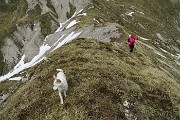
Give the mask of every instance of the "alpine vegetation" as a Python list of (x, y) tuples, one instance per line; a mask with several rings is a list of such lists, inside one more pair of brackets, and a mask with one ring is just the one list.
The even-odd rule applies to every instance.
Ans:
[[(180, 0), (1, 0), (0, 3), (0, 99), (0, 119), (5, 120), (52, 120), (56, 119), (75, 120), (79, 119), (92, 120), (179, 120), (180, 118), (180, 28)], [(66, 91), (68, 95), (66, 98)]]

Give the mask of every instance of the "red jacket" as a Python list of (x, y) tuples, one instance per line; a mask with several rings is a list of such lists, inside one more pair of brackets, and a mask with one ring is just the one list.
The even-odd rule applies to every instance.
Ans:
[(138, 37), (134, 38), (132, 35), (130, 38), (129, 36), (128, 43), (129, 41), (129, 46), (130, 46), (134, 45), (135, 41), (135, 40), (139, 40), (139, 38)]

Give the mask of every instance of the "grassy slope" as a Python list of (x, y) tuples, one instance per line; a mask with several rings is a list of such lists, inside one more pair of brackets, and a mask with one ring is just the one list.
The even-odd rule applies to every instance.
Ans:
[(4, 91), (8, 91), (9, 88), (14, 86), (15, 84), (16, 86), (17, 81), (3, 81), (2, 83), (1, 81), (0, 88), (0, 93), (2, 93)]
[[(179, 39), (180, 34), (177, 29), (174, 23), (174, 19), (178, 20), (179, 24), (180, 23), (179, 18), (177, 18), (179, 15), (179, 9), (180, 4), (177, 3), (175, 4), (172, 3), (171, 0), (143, 0), (131, 0), (127, 2), (127, 0), (114, 0), (111, 2), (104, 0), (93, 0), (94, 6), (95, 4), (95, 9), (104, 15), (103, 18), (105, 21), (118, 23), (123, 26), (123, 29), (128, 33), (135, 32), (139, 35), (146, 38), (150, 38), (155, 40), (151, 42), (155, 45), (154, 43), (155, 41), (160, 43), (161, 45), (161, 42), (157, 40), (157, 36), (154, 34), (159, 33), (167, 39), (170, 39), (166, 41), (165, 42), (166, 46), (170, 44), (173, 45), (177, 46), (177, 43), (174, 41)], [(133, 17), (124, 14), (129, 12), (136, 12), (132, 15)], [(141, 26), (139, 24), (144, 25), (145, 29)], [(165, 47), (162, 44), (161, 47)], [(145, 14), (143, 14), (139, 13), (141, 12)]]
[[(100, 24), (102, 24), (102, 25), (107, 22), (111, 23), (115, 23), (114, 22), (119, 24), (119, 33), (123, 33), (120, 39), (113, 39), (113, 41), (117, 41), (118, 42), (122, 41), (127, 41), (128, 35), (132, 33), (132, 32), (136, 32), (137, 34), (138, 35), (152, 40), (146, 41), (142, 41), (145, 43), (149, 45), (154, 47), (156, 49), (162, 48), (168, 51), (173, 54), (177, 54), (179, 52), (175, 52), (172, 48), (172, 46), (176, 46), (178, 48), (180, 47), (180, 43), (179, 45), (176, 40), (179, 40), (180, 33), (177, 28), (174, 22), (175, 18), (180, 24), (180, 19), (178, 18), (180, 9), (180, 1), (179, 3), (174, 0), (142, 0), (131, 0), (127, 2), (127, 0), (114, 0), (111, 2), (104, 0), (93, 0), (95, 10), (89, 11), (87, 19), (91, 14), (93, 20), (93, 17), (97, 19), (102, 19), (106, 22)], [(169, 71), (174, 77), (175, 75), (176, 80), (179, 81), (180, 77), (177, 72), (173, 70), (174, 68), (179, 71), (179, 66), (172, 62), (176, 59), (169, 55), (165, 56), (169, 59), (163, 60), (167, 63), (172, 66), (173, 66), (173, 68), (165, 65), (161, 63), (157, 64), (159, 66)], [(162, 35), (165, 40), (161, 40), (157, 37), (156, 33), (160, 33)], [(130, 16), (124, 14), (130, 12), (136, 12)], [(154, 56), (154, 58), (156, 57), (158, 56)], [(87, 21), (86, 18), (85, 21)]]
[[(180, 85), (163, 72), (157, 69), (151, 56), (154, 56), (147, 49), (141, 46), (137, 46), (137, 50), (130, 55), (127, 47), (123, 46), (120, 47), (114, 44), (98, 42), (93, 40), (85, 40), (79, 39), (58, 49), (48, 56), (52, 60), (45, 62), (45, 61), (28, 70), (29, 73), (35, 72), (36, 78), (22, 86), (11, 96), (0, 110), (0, 117), (4, 119), (79, 119), (125, 119), (125, 112), (126, 107), (123, 106), (123, 102), (127, 100), (131, 103), (129, 111), (139, 119), (168, 119), (175, 120), (180, 118), (179, 113), (180, 115), (180, 93), (179, 95)], [(64, 105), (60, 105), (60, 100), (57, 92), (52, 91), (52, 86), (53, 80), (52, 76), (57, 68), (62, 68), (66, 74), (69, 86), (67, 98), (64, 99), (65, 101)], [(149, 54), (147, 57), (145, 53)]]

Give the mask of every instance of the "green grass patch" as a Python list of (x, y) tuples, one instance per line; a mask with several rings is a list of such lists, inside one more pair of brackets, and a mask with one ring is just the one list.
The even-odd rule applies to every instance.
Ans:
[(5, 91), (8, 91), (10, 87), (12, 87), (17, 84), (17, 81), (4, 81), (0, 83), (0, 94)]
[[(180, 108), (179, 100), (180, 96), (179, 92), (180, 88), (179, 84), (165, 73), (157, 68), (153, 68), (151, 64), (152, 60), (147, 56), (141, 55), (148, 51), (142, 53), (138, 50), (130, 55), (126, 47), (119, 47), (111, 43), (105, 43), (92, 40), (78, 39), (56, 50), (48, 56), (51, 61), (44, 61), (28, 70), (29, 74), (33, 72), (36, 77), (31, 81), (19, 87), (17, 91), (9, 98), (0, 111), (0, 117), (4, 119), (79, 119), (126, 119), (125, 112), (126, 107), (122, 105), (126, 99), (130, 103), (129, 110), (131, 114), (137, 117), (137, 119), (180, 119), (179, 112)], [(67, 77), (69, 87), (68, 89), (67, 98), (64, 98), (64, 105), (60, 105), (60, 100), (57, 91), (55, 93), (52, 89), (53, 79), (52, 75), (55, 73), (57, 68), (63, 69)]]

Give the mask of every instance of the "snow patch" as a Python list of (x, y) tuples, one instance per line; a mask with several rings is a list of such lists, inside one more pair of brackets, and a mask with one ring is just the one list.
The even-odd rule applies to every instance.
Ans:
[(20, 61), (14, 68), (14, 69), (7, 74), (3, 76), (0, 77), (0, 82), (5, 80), (8, 79), (16, 74), (17, 74), (22, 71), (25, 70), (25, 69), (35, 65), (36, 64), (43, 60), (43, 56), (51, 47), (46, 44), (46, 45), (41, 46), (40, 49), (39, 54), (34, 57), (29, 63), (24, 63), (25, 55), (23, 55)]
[[(71, 19), (73, 19), (75, 16), (81, 15), (79, 13), (83, 11), (83, 9), (80, 10), (79, 12), (76, 13), (76, 12), (72, 16), (71, 18), (66, 21), (64, 23), (60, 23), (60, 27), (55, 31), (55, 34), (56, 32), (59, 32), (65, 29), (63, 27), (65, 24), (67, 24), (68, 22), (71, 21)], [(72, 22), (70, 22), (70, 24), (68, 26), (71, 26), (72, 27), (75, 24), (76, 24), (75, 21), (73, 20)], [(74, 22), (73, 21), (74, 21)]]
[(134, 6), (129, 7), (131, 8), (136, 11), (136, 12), (144, 15), (145, 13), (142, 12), (135, 9), (137, 7)]
[(51, 47), (47, 44), (40, 47), (40, 49), (39, 54), (34, 57), (31, 61), (31, 62), (28, 63), (30, 64), (26, 64), (30, 67), (33, 66), (41, 61), (42, 61), (42, 57), (45, 57), (43, 56)]
[(60, 27), (55, 31), (56, 32), (54, 33), (59, 32), (63, 30), (62, 28), (63, 24), (67, 23), (66, 22), (64, 23), (60, 23)]
[(98, 23), (101, 23), (97, 20), (96, 19), (96, 18), (92, 19)]
[[(134, 12), (126, 12), (125, 14), (129, 16), (132, 16), (132, 14), (136, 13)], [(135, 11), (137, 12), (144, 15), (144, 13), (139, 11)]]
[(22, 77), (13, 77), (15, 78), (11, 78), (8, 80), (17, 81), (18, 81), (22, 79)]
[(171, 56), (175, 58), (180, 59), (180, 54), (177, 54), (175, 55), (161, 48), (160, 49), (164, 52), (170, 54)]
[(154, 52), (158, 55), (164, 58), (167, 58), (159, 52), (155, 50)]
[(76, 16), (87, 16), (87, 13), (81, 13), (83, 14), (79, 14)]
[(175, 58), (180, 59), (180, 54), (175, 55), (171, 53), (169, 54)]
[(155, 49), (151, 46), (147, 44), (140, 41), (138, 41), (138, 42), (151, 49), (153, 50)]
[(168, 53), (169, 53), (169, 52), (161, 48), (160, 48), (163, 52)]
[(156, 33), (157, 36), (160, 40), (165, 41), (161, 34), (160, 33)]
[(126, 15), (131, 16), (132, 16), (132, 14), (136, 13), (134, 12), (129, 12), (125, 13)]
[(150, 39), (139, 36), (138, 36), (140, 39), (145, 40), (150, 40)]
[(69, 25), (65, 28), (67, 29), (71, 27), (80, 22), (81, 21), (74, 20), (73, 21), (69, 23)]
[(139, 13), (144, 15), (145, 13), (138, 11)]
[(51, 51), (53, 51), (65, 44), (71, 41), (77, 37), (82, 33), (80, 32), (77, 33), (71, 32), (66, 38), (61, 41), (61, 40), (62, 36), (58, 41), (59, 42), (60, 41), (62, 42), (58, 43), (58, 45)]

